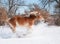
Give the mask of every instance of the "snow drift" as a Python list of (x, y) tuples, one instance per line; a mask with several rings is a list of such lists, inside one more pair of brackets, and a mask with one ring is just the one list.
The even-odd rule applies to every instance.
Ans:
[[(28, 33), (27, 31), (26, 28), (24, 28), (25, 30), (23, 30), (21, 27), (22, 30), (19, 31), (22, 31), (22, 33), (27, 34), (26, 36), (22, 36), (22, 34), (18, 32), (21, 35), (21, 38), (18, 38), (17, 35), (13, 33), (12, 32), (11, 29), (8, 26), (4, 26), (4, 27), (1, 26), (0, 28), (0, 39), (1, 39), (1, 41), (2, 41), (2, 39), (5, 39), (5, 40), (3, 40), (3, 42), (0, 42), (4, 44), (8, 41), (9, 42), (9, 44), (11, 44), (11, 41), (13, 44), (17, 44), (18, 41), (18, 44), (22, 43), (21, 44), (25, 44), (26, 43), (26, 44), (60, 44), (60, 27), (57, 26), (49, 26), (46, 24), (45, 23), (40, 23), (38, 25), (33, 26), (33, 28), (32, 28), (33, 30), (32, 30), (32, 33), (29, 34), (27, 34)], [(8, 40), (6, 40), (6, 38), (8, 38)], [(18, 28), (19, 29), (19, 28)], [(10, 42), (9, 41), (10, 41)]]

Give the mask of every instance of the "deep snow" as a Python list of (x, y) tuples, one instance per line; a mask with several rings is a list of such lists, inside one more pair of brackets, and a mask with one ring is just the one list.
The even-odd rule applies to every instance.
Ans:
[[(17, 36), (17, 34), (16, 34), (12, 33), (11, 29), (7, 26), (1, 27), (0, 28), (0, 44), (18, 44), (16, 43), (21, 44), (60, 44), (60, 27), (56, 26), (48, 26), (47, 24), (43, 23), (39, 23), (38, 25), (34, 26), (33, 26), (32, 30), (33, 28), (32, 33), (28, 34), (27, 33), (28, 33), (25, 27), (23, 29), (21, 28), (23, 30), (21, 30), (18, 28), (16, 29), (20, 30), (20, 33), (17, 31), (19, 34), (18, 35), (20, 35), (23, 37), (19, 38)], [(24, 33), (28, 35), (24, 36), (22, 36), (23, 33), (24, 35)], [(24, 29), (25, 29), (25, 30), (24, 31)], [(21, 33), (21, 31), (22, 31), (22, 32)]]

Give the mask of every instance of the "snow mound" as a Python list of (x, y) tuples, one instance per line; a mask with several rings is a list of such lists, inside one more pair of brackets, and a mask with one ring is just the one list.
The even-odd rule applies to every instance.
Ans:
[(0, 38), (6, 38), (4, 39), (9, 38), (46, 38), (44, 37), (48, 38), (51, 37), (49, 38), (53, 37), (54, 38), (55, 37), (60, 38), (60, 27), (56, 26), (48, 26), (47, 24), (43, 23), (39, 23), (38, 25), (34, 25), (32, 29), (31, 31), (30, 29), (30, 33), (26, 27), (19, 27), (15, 28), (18, 29), (16, 31), (18, 32), (14, 33), (13, 33), (9, 26), (0, 26)]

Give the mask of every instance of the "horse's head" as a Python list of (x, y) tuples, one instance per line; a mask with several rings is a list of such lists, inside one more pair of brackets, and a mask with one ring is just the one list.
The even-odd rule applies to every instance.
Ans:
[(35, 16), (37, 21), (43, 21), (44, 22), (45, 21), (43, 16), (42, 16), (40, 12), (36, 11), (34, 11), (29, 14)]

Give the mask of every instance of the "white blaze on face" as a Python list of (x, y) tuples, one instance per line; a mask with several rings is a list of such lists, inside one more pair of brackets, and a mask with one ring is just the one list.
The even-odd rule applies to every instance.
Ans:
[(44, 18), (42, 16), (41, 21), (44, 21)]
[(44, 19), (42, 15), (40, 21), (43, 22), (44, 22)]
[(39, 20), (39, 21), (44, 22), (44, 18), (41, 14), (40, 11), (37, 15), (40, 17)]
[(37, 20), (41, 21), (39, 22), (44, 22), (44, 20), (43, 16), (38, 14), (38, 19)]

